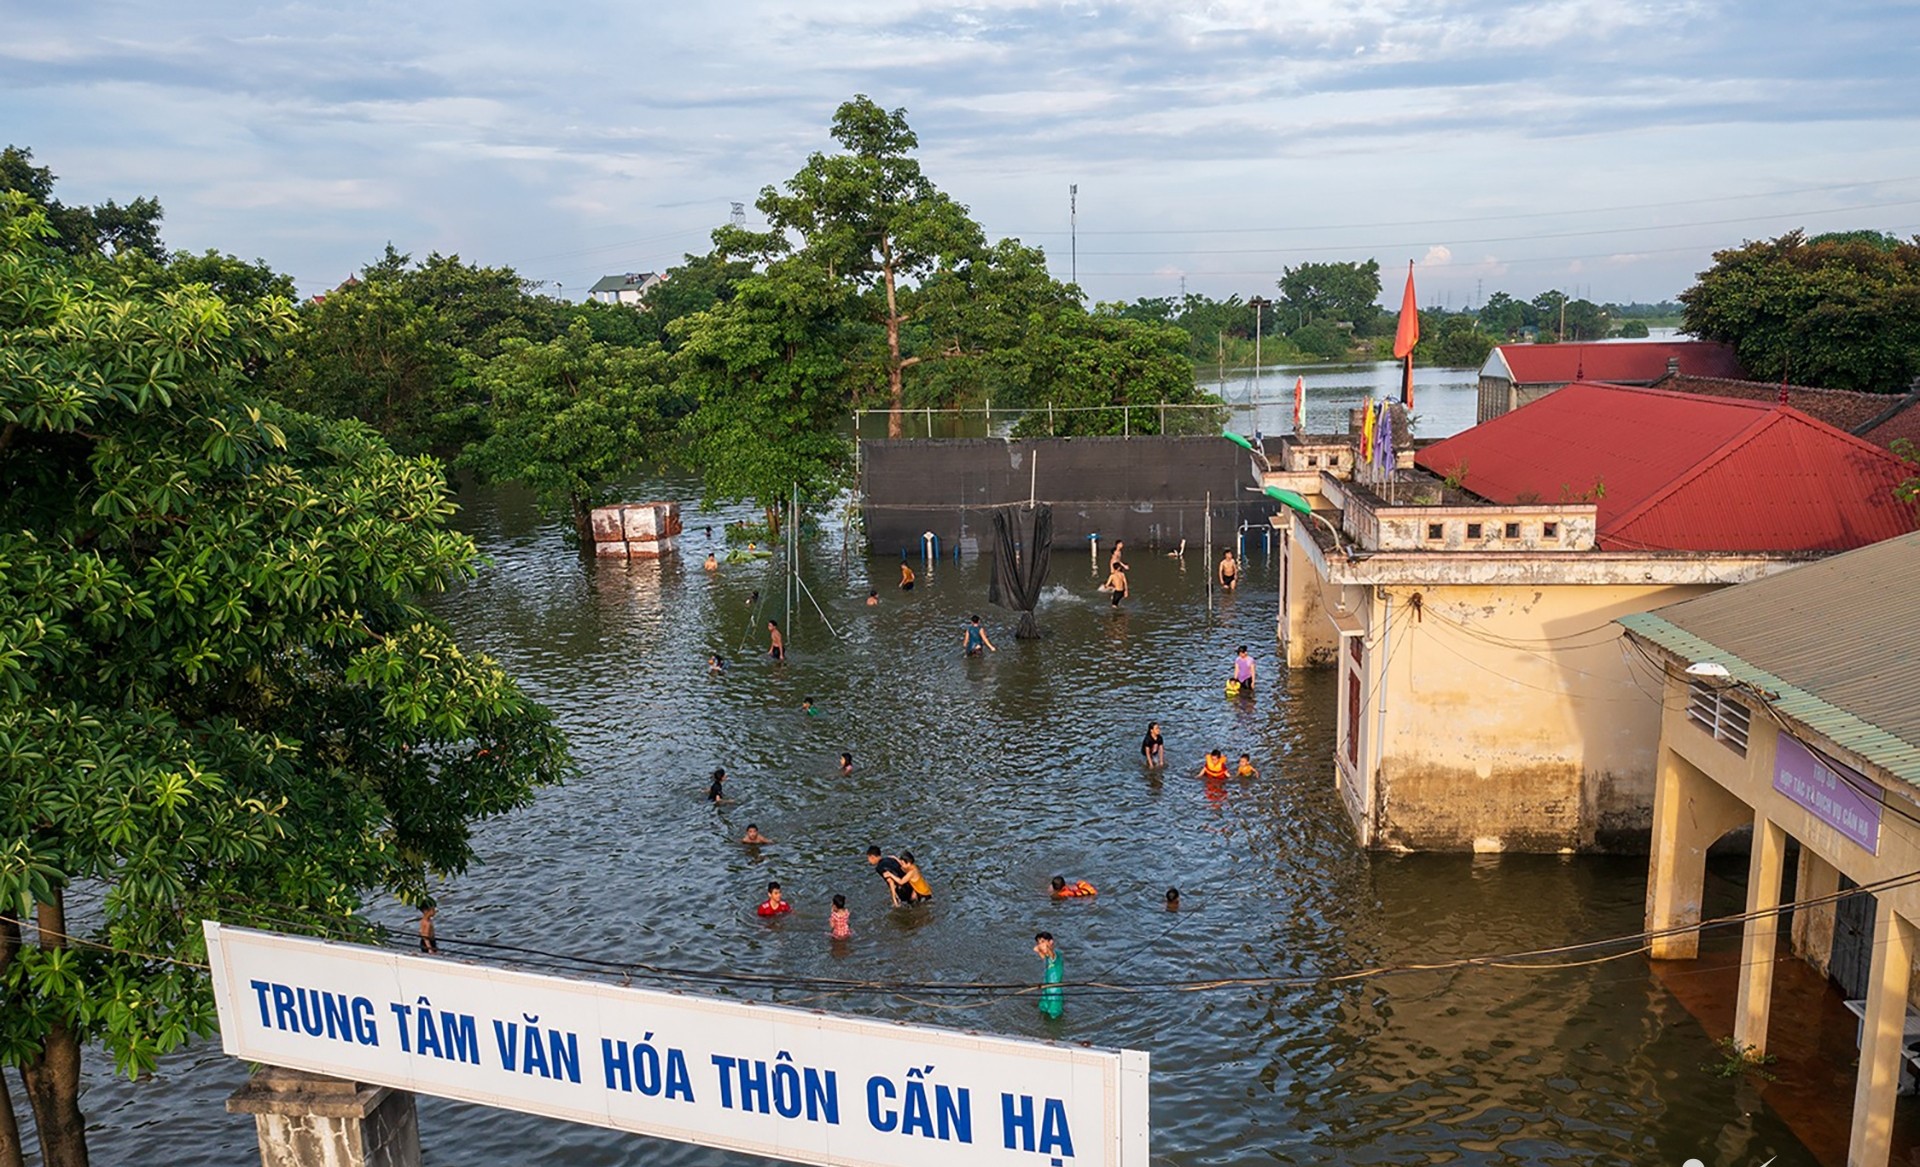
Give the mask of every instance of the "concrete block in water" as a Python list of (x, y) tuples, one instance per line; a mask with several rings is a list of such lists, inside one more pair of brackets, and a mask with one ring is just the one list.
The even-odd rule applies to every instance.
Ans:
[(593, 539), (597, 543), (625, 541), (622, 507), (615, 506), (594, 508), (591, 512), (590, 521)]
[(594, 548), (595, 555), (600, 558), (627, 559), (629, 556), (628, 545), (625, 541), (596, 541)]

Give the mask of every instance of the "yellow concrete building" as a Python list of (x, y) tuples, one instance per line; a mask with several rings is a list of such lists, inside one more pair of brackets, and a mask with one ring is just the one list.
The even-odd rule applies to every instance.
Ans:
[[(1615, 619), (1769, 575), (1786, 567), (1912, 529), (1911, 512), (1894, 514), (1891, 487), (1901, 469), (1891, 456), (1787, 408), (1605, 386), (1575, 385), (1383, 469), (1365, 457), (1339, 454), (1348, 438), (1287, 438), (1268, 481), (1310, 497), (1316, 513), (1281, 515), (1278, 638), (1287, 665), (1334, 667), (1340, 672), (1335, 780), (1364, 844), (1389, 850), (1556, 851), (1645, 848), (1651, 819), (1661, 677), (1626, 646)], [(1810, 466), (1791, 501), (1768, 497), (1781, 463)], [(1769, 505), (1760, 523), (1743, 514), (1763, 498)]]
[[(1863, 1019), (1848, 1164), (1879, 1167), (1888, 1163), (1897, 1083), (1920, 1059), (1920, 1019), (1910, 1013), (1920, 941), (1920, 598), (1920, 533), (1901, 537), (1720, 593), (1621, 619), (1635, 649), (1660, 669), (1662, 694), (1647, 910), (1654, 959), (1687, 959), (1696, 956), (1707, 848), (1728, 832), (1751, 827), (1752, 842), (1734, 1042), (1765, 1052), (1784, 873), (1791, 844), (1798, 843), (1791, 948), (1827, 972), (1849, 958), (1863, 965), (1851, 1006)], [(1837, 913), (1870, 906), (1870, 928), (1851, 956), (1835, 941)]]

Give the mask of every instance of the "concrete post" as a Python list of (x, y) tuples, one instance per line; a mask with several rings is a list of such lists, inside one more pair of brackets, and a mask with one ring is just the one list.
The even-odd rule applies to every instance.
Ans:
[(1755, 1055), (1765, 1052), (1778, 930), (1778, 916), (1774, 912), (1779, 907), (1786, 842), (1785, 830), (1765, 816), (1755, 814), (1746, 911), (1750, 914), (1743, 927), (1742, 958), (1733, 1039), (1738, 1046), (1750, 1048)]
[(269, 1066), (258, 1072), (226, 1101), (229, 1113), (254, 1114), (263, 1167), (420, 1167), (421, 1160), (415, 1104), (412, 1093)]
[[(1648, 931), (1684, 928), (1699, 923), (1707, 849), (1723, 834), (1747, 821), (1751, 813), (1745, 804), (1677, 754), (1670, 746), (1660, 747), (1654, 796), (1651, 855), (1645, 918)], [(1652, 959), (1692, 959), (1698, 957), (1699, 933), (1690, 930), (1653, 938), (1649, 953)]]
[(1892, 896), (1880, 896), (1876, 908), (1875, 934), (1852, 1119), (1852, 1128), (1847, 1161), (1850, 1167), (1885, 1167), (1890, 1158), (1891, 1136), (1915, 944), (1914, 927), (1892, 909)]
[[(1795, 909), (1791, 933), (1792, 950), (1824, 975), (1830, 970), (1834, 930), (1836, 923), (1836, 905), (1832, 901)], [(1800, 851), (1795, 895), (1800, 903), (1835, 896), (1839, 887), (1839, 870), (1809, 847), (1803, 846)]]

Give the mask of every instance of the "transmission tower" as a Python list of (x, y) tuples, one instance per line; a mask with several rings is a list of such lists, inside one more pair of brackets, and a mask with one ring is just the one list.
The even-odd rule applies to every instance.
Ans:
[(745, 206), (742, 202), (735, 201), (730, 203), (731, 208), (730, 219), (731, 225), (738, 227), (744, 227), (746, 220)]

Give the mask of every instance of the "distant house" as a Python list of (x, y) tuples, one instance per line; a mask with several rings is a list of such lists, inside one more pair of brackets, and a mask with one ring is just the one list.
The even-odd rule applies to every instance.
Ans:
[(602, 303), (640, 307), (647, 292), (664, 281), (664, 277), (656, 273), (649, 272), (604, 276), (590, 288), (588, 294), (590, 299)]
[(1577, 381), (1647, 387), (1673, 373), (1716, 378), (1739, 378), (1745, 375), (1730, 347), (1715, 342), (1693, 341), (1618, 341), (1589, 343), (1508, 344), (1495, 347), (1480, 371), (1476, 422), (1483, 423)]
[(1892, 453), (1779, 404), (1581, 383), (1414, 453), (1391, 477), (1360, 465), (1347, 477), (1324, 453), (1304, 471), (1290, 449), (1268, 481), (1313, 496), (1315, 519), (1289, 512), (1278, 533), (1282, 556), (1279, 637), (1287, 665), (1325, 664), (1339, 672), (1333, 777), (1365, 846), (1394, 850), (1542, 851), (1645, 848), (1648, 842), (1660, 721), (1659, 682), (1612, 621), (1914, 530), (1914, 511), (1894, 497), (1908, 470)]
[(1667, 391), (1785, 404), (1845, 432), (1858, 436), (1884, 449), (1901, 438), (1920, 443), (1920, 389), (1901, 394), (1881, 394), (1676, 373), (1663, 377), (1652, 386)]

